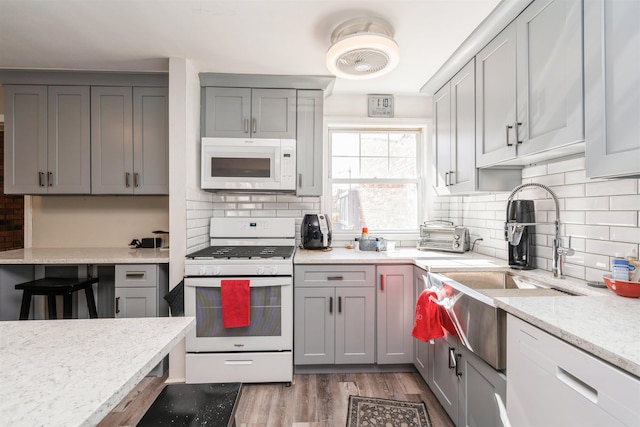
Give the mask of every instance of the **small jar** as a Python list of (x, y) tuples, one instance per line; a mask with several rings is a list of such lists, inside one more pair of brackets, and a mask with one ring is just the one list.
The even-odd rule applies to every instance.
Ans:
[(623, 257), (623, 254), (616, 254), (616, 257), (612, 261), (611, 265), (612, 275), (612, 279), (614, 280), (629, 281), (629, 264), (628, 260)]
[(360, 250), (360, 239), (356, 237), (354, 240), (354, 250), (357, 252), (361, 251)]

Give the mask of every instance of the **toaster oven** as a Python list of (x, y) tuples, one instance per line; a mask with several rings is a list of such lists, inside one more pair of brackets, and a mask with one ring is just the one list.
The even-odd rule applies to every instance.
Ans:
[(431, 222), (428, 221), (420, 225), (420, 239), (417, 245), (417, 249), (422, 250), (435, 250), (462, 253), (468, 251), (470, 247), (470, 238), (468, 228), (454, 225), (452, 222), (435, 221)]

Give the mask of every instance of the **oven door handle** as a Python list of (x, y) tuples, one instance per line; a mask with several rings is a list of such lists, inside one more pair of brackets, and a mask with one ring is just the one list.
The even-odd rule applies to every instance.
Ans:
[[(281, 287), (292, 286), (292, 280), (291, 276), (282, 277), (260, 278), (251, 277), (233, 278), (228, 280), (250, 280), (250, 287), (272, 287), (277, 286)], [(186, 278), (184, 281), (184, 287), (198, 287), (221, 288), (221, 281), (226, 279), (216, 278)]]

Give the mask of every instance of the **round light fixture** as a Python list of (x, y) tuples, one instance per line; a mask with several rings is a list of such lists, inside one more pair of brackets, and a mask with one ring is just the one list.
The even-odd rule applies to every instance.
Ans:
[(330, 72), (341, 78), (350, 79), (366, 79), (381, 76), (392, 70), (399, 63), (399, 48), (397, 44), (392, 38), (393, 34), (389, 24), (378, 18), (357, 18), (346, 22), (337, 27), (332, 34), (332, 45), (327, 53), (327, 66)]

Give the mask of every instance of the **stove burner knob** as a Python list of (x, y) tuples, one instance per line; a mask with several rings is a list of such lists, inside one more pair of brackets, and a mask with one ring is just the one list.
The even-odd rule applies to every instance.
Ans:
[(207, 272), (207, 271), (206, 267), (202, 266), (203, 267), (200, 267), (199, 271), (199, 275), (201, 276), (205, 276)]
[(265, 270), (264, 266), (258, 266), (257, 269), (257, 274), (259, 275), (263, 275), (265, 274)]
[(214, 266), (212, 270), (212, 275), (216, 276), (220, 274), (221, 270), (219, 266)]
[(271, 266), (270, 270), (272, 275), (276, 275), (278, 271), (278, 267), (274, 265), (275, 266)]

